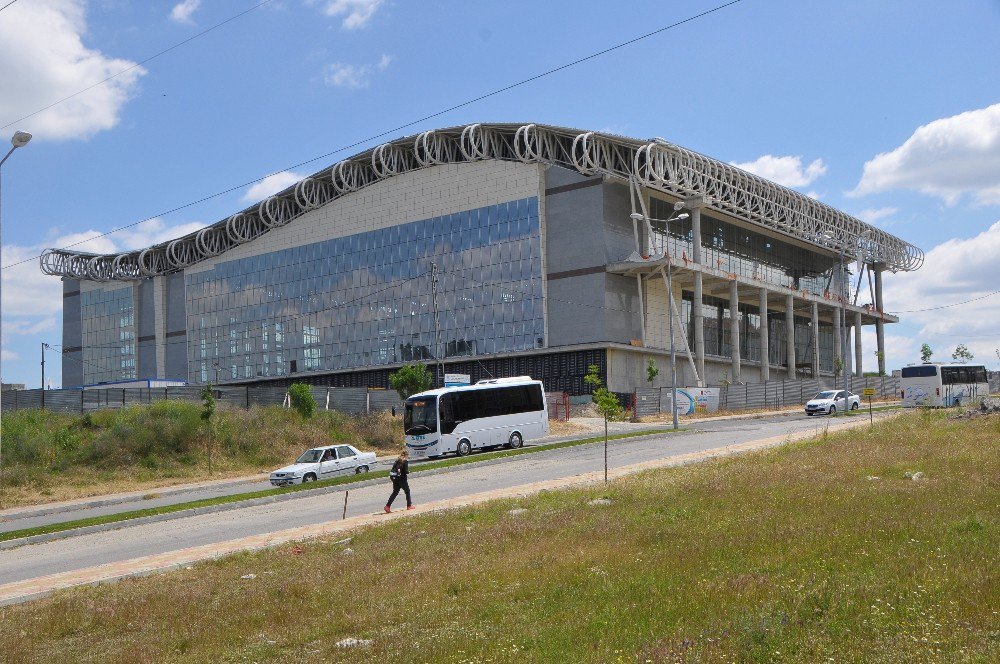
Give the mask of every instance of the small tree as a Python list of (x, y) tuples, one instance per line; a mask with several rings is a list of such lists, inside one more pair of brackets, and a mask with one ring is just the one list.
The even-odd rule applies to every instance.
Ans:
[(390, 385), (399, 395), (401, 399), (405, 400), (410, 396), (430, 389), (433, 383), (433, 376), (424, 363), (416, 363), (412, 364), (405, 364), (389, 376)]
[(927, 343), (923, 343), (920, 349), (920, 353), (921, 359), (924, 363), (930, 362), (933, 352), (932, 348)]
[(201, 418), (206, 424), (208, 431), (208, 472), (210, 476), (212, 472), (212, 457), (214, 442), (214, 414), (216, 407), (216, 401), (212, 384), (208, 383), (201, 392), (201, 397), (203, 401), (203, 409), (201, 414)]
[(647, 380), (651, 385), (659, 374), (659, 370), (654, 359), (649, 359), (647, 365), (646, 369), (647, 373)]
[(877, 350), (874, 353), (876, 360), (878, 368), (878, 376), (885, 376), (884, 359), (884, 352)]
[(957, 361), (964, 363), (974, 359), (973, 353), (967, 348), (965, 344), (958, 344), (952, 355), (952, 358)]
[(317, 404), (313, 396), (309, 385), (302, 383), (295, 383), (289, 387), (288, 391), (291, 405), (303, 418), (308, 419), (312, 417), (317, 407)]
[(621, 420), (624, 413), (616, 395), (605, 388), (599, 375), (599, 369), (597, 365), (590, 365), (584, 379), (585, 383), (593, 388), (592, 399), (596, 406), (599, 413), (604, 419), (605, 436), (604, 453), (604, 468), (605, 482), (607, 482), (608, 467), (608, 420)]
[(834, 367), (833, 365), (835, 377), (839, 377), (843, 371), (844, 367), (844, 361), (839, 357), (835, 357), (834, 362)]

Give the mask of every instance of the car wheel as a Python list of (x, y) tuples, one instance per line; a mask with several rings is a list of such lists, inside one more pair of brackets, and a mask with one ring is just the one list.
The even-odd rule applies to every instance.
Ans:
[(812, 412), (806, 411), (805, 415), (806, 414), (808, 416), (812, 416), (813, 414)]
[(459, 457), (463, 457), (469, 455), (472, 450), (470, 441), (466, 439), (462, 439), (457, 445), (456, 452)]
[(859, 410), (860, 406), (859, 402), (854, 402), (851, 407), (851, 410)]
[(366, 465), (361, 465), (356, 468), (355, 473), (360, 475), (361, 474), (367, 473), (369, 469)]
[(831, 405), (828, 414), (831, 416), (835, 416), (837, 412), (837, 410), (836, 406)]
[(303, 484), (309, 482), (313, 482), (317, 479), (316, 475), (312, 473), (308, 473), (303, 477), (302, 482)]
[(510, 435), (508, 446), (512, 449), (516, 449), (521, 447), (523, 443), (523, 440), (520, 434), (515, 432)]

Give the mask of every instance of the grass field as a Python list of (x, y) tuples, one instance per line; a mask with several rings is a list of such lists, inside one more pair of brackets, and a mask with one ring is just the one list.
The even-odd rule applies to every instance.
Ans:
[[(163, 401), (116, 410), (97, 411), (81, 416), (38, 410), (15, 411), (3, 417), (3, 485), (0, 491), (0, 509), (124, 491), (150, 490), (178, 483), (240, 476), (267, 471), (289, 462), (311, 446), (345, 442), (363, 449), (384, 452), (402, 449), (402, 420), (385, 413), (356, 416), (330, 411), (318, 411), (311, 419), (304, 419), (295, 411), (275, 406), (248, 409), (221, 407), (216, 411), (215, 435), (211, 437), (201, 417), (202, 405), (195, 403)], [(209, 451), (212, 457), (212, 474), (208, 472)]]
[[(532, 498), (416, 517), (358, 531), (348, 545), (316, 541), (202, 563), (186, 570), (95, 588), (74, 589), (31, 604), (0, 608), (0, 654), (17, 653), (18, 661), (267, 661), (279, 658), (309, 661), (587, 662), (762, 661), (813, 662), (993, 662), (1000, 659), (1000, 453), (1000, 417), (950, 420), (944, 412), (909, 413), (887, 422), (765, 452), (680, 468), (651, 471), (598, 488), (544, 493)], [(335, 645), (349, 636), (371, 641), (348, 649)], [(610, 505), (590, 505), (594, 498), (609, 498)]]

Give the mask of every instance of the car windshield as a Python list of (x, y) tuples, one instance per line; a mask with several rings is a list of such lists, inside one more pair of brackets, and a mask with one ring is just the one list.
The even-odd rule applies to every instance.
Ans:
[(302, 454), (296, 461), (296, 463), (316, 463), (321, 459), (323, 450), (311, 449)]
[(404, 421), (404, 430), (406, 435), (413, 435), (430, 433), (437, 430), (436, 397), (425, 397), (408, 399), (405, 404)]
[(814, 399), (818, 400), (825, 399), (834, 399), (837, 391), (824, 391), (817, 394)]

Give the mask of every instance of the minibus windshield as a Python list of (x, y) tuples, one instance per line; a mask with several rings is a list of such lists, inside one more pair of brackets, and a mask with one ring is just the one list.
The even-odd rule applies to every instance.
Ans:
[(429, 433), (437, 431), (437, 412), (436, 405), (437, 399), (433, 397), (410, 398), (405, 402), (404, 421), (404, 430), (406, 435), (416, 435)]

